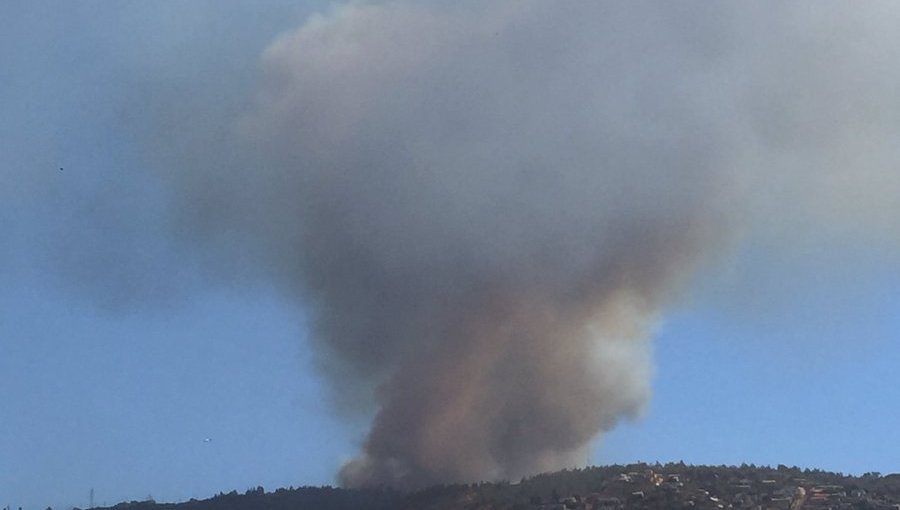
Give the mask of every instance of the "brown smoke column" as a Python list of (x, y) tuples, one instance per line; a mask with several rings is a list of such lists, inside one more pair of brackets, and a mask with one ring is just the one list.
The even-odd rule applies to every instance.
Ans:
[[(271, 189), (262, 191), (287, 209), (266, 215), (280, 224), (263, 239), (298, 290), (312, 308), (312, 320), (332, 381), (339, 387), (376, 387), (377, 412), (360, 456), (343, 467), (340, 480), (347, 486), (387, 484), (407, 488), (435, 483), (510, 478), (585, 462), (588, 442), (623, 416), (635, 416), (648, 396), (647, 333), (670, 288), (720, 239), (721, 217), (713, 211), (724, 192), (714, 152), (715, 130), (681, 98), (689, 84), (667, 81), (642, 91), (601, 78), (608, 73), (621, 73), (618, 53), (582, 42), (593, 29), (565, 6), (496, 3), (487, 8), (393, 5), (347, 7), (277, 41), (266, 53), (260, 109), (241, 126), (279, 173)], [(670, 115), (676, 109), (703, 137), (650, 120)], [(543, 34), (535, 27), (546, 15), (566, 24)]]
[[(814, 45), (824, 46), (826, 30), (756, 23), (764, 10), (703, 3), (524, 1), (347, 4), (278, 39), (264, 54), (260, 91), (253, 111), (240, 120), (235, 145), (222, 151), (209, 173), (178, 176), (194, 222), (220, 243), (244, 245), (270, 279), (308, 308), (321, 366), (345, 409), (376, 404), (373, 422), (360, 454), (341, 469), (341, 483), (351, 487), (387, 484), (408, 489), (443, 482), (507, 479), (584, 462), (591, 441), (623, 417), (637, 416), (649, 395), (648, 339), (664, 306), (697, 266), (717, 254), (729, 241), (736, 216), (755, 208), (755, 195), (743, 194), (759, 180), (785, 183), (781, 170), (810, 144), (838, 147), (837, 130), (809, 131), (791, 124), (810, 112), (820, 115), (842, 91), (820, 91), (824, 98), (795, 106), (778, 102), (779, 73), (815, 76), (832, 64), (804, 57), (792, 35), (813, 33)], [(767, 41), (778, 47), (799, 49), (769, 60), (760, 27), (774, 32)], [(807, 167), (795, 166), (799, 181), (810, 182)], [(846, 122), (867, 123), (848, 114)]]

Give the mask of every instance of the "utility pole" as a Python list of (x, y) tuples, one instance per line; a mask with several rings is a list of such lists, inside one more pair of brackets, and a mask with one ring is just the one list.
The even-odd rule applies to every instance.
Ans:
[(92, 487), (90, 490), (90, 502), (89, 509), (95, 508), (94, 507), (94, 490)]

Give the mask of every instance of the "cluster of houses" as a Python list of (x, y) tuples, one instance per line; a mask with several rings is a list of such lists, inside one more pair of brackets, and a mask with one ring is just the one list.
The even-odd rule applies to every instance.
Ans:
[(693, 479), (683, 473), (659, 473), (649, 469), (643, 472), (624, 472), (605, 484), (601, 491), (585, 495), (568, 495), (554, 502), (535, 505), (538, 510), (900, 510), (900, 503), (879, 496), (858, 488), (850, 488), (839, 485), (816, 484), (804, 478), (795, 477), (779, 479), (737, 479), (721, 480), (718, 475)]

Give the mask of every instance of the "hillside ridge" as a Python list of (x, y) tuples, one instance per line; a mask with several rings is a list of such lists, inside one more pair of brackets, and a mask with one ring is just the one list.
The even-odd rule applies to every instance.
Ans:
[(268, 493), (261, 486), (243, 492), (221, 493), (208, 499), (173, 503), (157, 503), (151, 500), (120, 503), (104, 510), (332, 510), (359, 509), (384, 510), (739, 510), (900, 510), (900, 474), (883, 475), (874, 471), (860, 476), (780, 465), (775, 467), (749, 465), (733, 466), (697, 466), (680, 463), (596, 466), (541, 474), (516, 481), (440, 485), (413, 492), (402, 492), (388, 488), (372, 489), (346, 489), (327, 486), (317, 487), (281, 488)]

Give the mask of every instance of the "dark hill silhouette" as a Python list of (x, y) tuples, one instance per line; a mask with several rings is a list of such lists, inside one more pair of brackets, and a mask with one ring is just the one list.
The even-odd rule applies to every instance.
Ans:
[(900, 473), (884, 476), (876, 472), (853, 476), (813, 469), (803, 469), (781, 465), (775, 468), (750, 465), (732, 466), (693, 466), (682, 463), (642, 464), (599, 466), (543, 474), (513, 482), (442, 485), (414, 492), (404, 492), (388, 489), (345, 489), (330, 487), (308, 487), (281, 489), (267, 493), (261, 486), (241, 494), (235, 491), (203, 500), (161, 504), (151, 501), (119, 503), (109, 510), (487, 510), (839, 510), (900, 510)]

